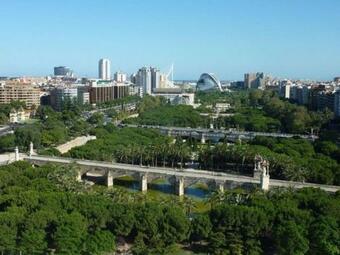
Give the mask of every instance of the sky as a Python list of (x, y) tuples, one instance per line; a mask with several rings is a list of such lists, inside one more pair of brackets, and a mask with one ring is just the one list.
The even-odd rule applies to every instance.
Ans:
[(261, 71), (282, 78), (329, 80), (336, 76), (340, 76), (340, 0), (335, 0), (29, 0), (3, 0), (0, 5), (0, 76), (43, 76), (52, 74), (54, 66), (64, 65), (72, 68), (78, 76), (97, 77), (98, 61), (101, 57), (111, 59), (112, 72), (119, 70), (129, 73), (135, 72), (142, 66), (155, 66), (166, 72), (174, 63), (174, 79), (198, 79), (201, 73), (208, 72), (214, 73), (222, 80), (241, 80), (244, 73)]

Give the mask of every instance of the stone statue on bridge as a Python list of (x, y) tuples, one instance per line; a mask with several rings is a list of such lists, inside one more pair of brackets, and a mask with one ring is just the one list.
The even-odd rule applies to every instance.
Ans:
[(266, 190), (270, 189), (269, 188), (269, 162), (261, 156), (260, 155), (256, 155), (254, 159), (254, 178), (258, 178), (260, 179), (261, 189)]
[(257, 154), (254, 159), (254, 176), (255, 178), (259, 178), (262, 174), (266, 174), (265, 175), (269, 174), (269, 162), (261, 156)]

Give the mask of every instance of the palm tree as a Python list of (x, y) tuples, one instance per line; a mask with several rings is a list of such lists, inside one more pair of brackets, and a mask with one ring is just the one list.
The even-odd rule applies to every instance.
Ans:
[(213, 208), (217, 205), (222, 203), (225, 199), (225, 193), (218, 190), (219, 191), (212, 191), (207, 200), (207, 203), (209, 203), (211, 208)]
[(192, 214), (193, 210), (197, 208), (196, 203), (189, 197), (185, 196), (183, 202), (182, 200), (182, 204), (183, 204), (187, 214), (188, 215)]

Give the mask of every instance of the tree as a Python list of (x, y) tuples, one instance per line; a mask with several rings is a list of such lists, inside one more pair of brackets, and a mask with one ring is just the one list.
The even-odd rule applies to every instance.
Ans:
[(108, 231), (103, 230), (99, 230), (94, 233), (90, 233), (85, 241), (85, 243), (84, 254), (88, 255), (103, 254), (103, 252), (113, 252), (115, 249), (115, 239), (112, 233)]
[(82, 244), (84, 239), (86, 235), (87, 226), (86, 221), (82, 215), (77, 212), (74, 212), (70, 214), (64, 213), (59, 216), (58, 223), (54, 237), (54, 242), (55, 242), (58, 254), (79, 254), (79, 251), (82, 250)]
[(103, 124), (104, 120), (104, 116), (103, 114), (99, 112), (95, 112), (95, 114), (94, 112), (88, 120), (89, 123), (95, 125), (99, 126)]
[(22, 234), (21, 241), (21, 245), (22, 249), (28, 253), (35, 254), (42, 254), (47, 249), (46, 234), (45, 229), (30, 228), (26, 228), (24, 232)]
[(0, 112), (0, 125), (2, 125), (7, 124), (9, 120), (6, 114), (2, 112)]
[(208, 238), (211, 232), (212, 228), (212, 224), (211, 224), (209, 216), (206, 214), (200, 214), (195, 217), (194, 218), (191, 225), (191, 229), (190, 240), (193, 241), (200, 241), (204, 240)]
[(15, 140), (15, 144), (19, 145), (24, 148), (27, 149), (28, 149), (28, 147), (31, 142), (38, 148), (40, 147), (41, 139), (41, 134), (40, 129), (38, 126), (34, 125), (26, 125), (28, 126), (17, 128), (15, 131), (15, 135), (16, 139)]
[(340, 238), (339, 227), (337, 222), (334, 218), (330, 217), (324, 217), (319, 217), (312, 223), (310, 231), (310, 244), (309, 253), (312, 254), (319, 255), (328, 254), (333, 255), (340, 254)]
[(15, 136), (12, 134), (8, 134), (10, 135), (1, 136), (0, 139), (0, 152), (11, 151), (14, 149), (15, 145)]
[(133, 210), (129, 206), (125, 206), (121, 204), (113, 204), (109, 206), (110, 217), (109, 215), (110, 218), (108, 222), (108, 228), (114, 235), (119, 236), (128, 236), (133, 228), (135, 223), (135, 215)]
[(305, 254), (308, 250), (309, 244), (308, 240), (305, 235), (305, 231), (302, 226), (298, 225), (292, 221), (286, 221), (276, 227), (274, 231), (274, 238), (276, 245), (277, 252), (280, 254), (285, 254), (290, 255), (294, 254), (298, 255), (301, 254)]
[(162, 236), (162, 240), (168, 245), (175, 244), (173, 243), (180, 242), (186, 239), (188, 234), (189, 228), (189, 223), (182, 209), (177, 207), (165, 207), (163, 210), (163, 219), (161, 222), (161, 228), (163, 231)]

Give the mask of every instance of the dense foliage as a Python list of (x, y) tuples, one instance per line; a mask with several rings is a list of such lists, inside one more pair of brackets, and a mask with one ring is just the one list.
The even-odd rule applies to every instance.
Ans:
[(230, 168), (230, 163), (236, 163), (240, 172), (251, 174), (253, 169), (254, 156), (258, 153), (270, 161), (270, 174), (271, 178), (275, 178), (298, 181), (305, 181), (319, 183), (340, 185), (340, 156), (339, 158), (340, 149), (334, 143), (328, 142), (317, 142), (313, 144), (306, 140), (295, 138), (285, 139), (262, 137), (257, 137), (248, 144), (239, 144), (233, 145), (219, 144), (214, 147), (207, 147), (199, 152), (199, 161), (202, 168), (223, 171)]
[(314, 132), (319, 132), (323, 126), (329, 122), (333, 115), (330, 111), (318, 112), (308, 111), (305, 106), (299, 106), (279, 98), (275, 92), (269, 91), (254, 90), (246, 93), (247, 97), (245, 99), (244, 92), (235, 92), (234, 98), (238, 93), (243, 104), (236, 106), (236, 115), (220, 119), (217, 121), (228, 128), (232, 127), (252, 131), (265, 131), (272, 132), (277, 131), (291, 133), (309, 133), (313, 129)]
[(198, 112), (194, 110), (191, 106), (183, 105), (171, 106), (173, 105), (165, 105), (140, 113), (138, 118), (131, 119), (127, 119), (124, 123), (135, 123), (147, 125), (175, 126), (188, 127), (196, 127), (203, 126), (201, 127), (207, 126), (205, 125), (209, 123), (209, 119), (206, 123), (204, 118), (201, 117)]
[(305, 106), (299, 106), (279, 98), (277, 94), (273, 91), (251, 90), (251, 91), (215, 92), (197, 92), (196, 97), (196, 101), (202, 105), (199, 108), (195, 109), (190, 106), (181, 105), (177, 106), (167, 104), (165, 99), (160, 97), (145, 97), (139, 104), (139, 109), (140, 117), (133, 119), (129, 119), (125, 121), (127, 123), (155, 125), (190, 127), (209, 127), (211, 120), (209, 118), (200, 116), (199, 112), (210, 113), (215, 104), (219, 102), (229, 103), (232, 107), (228, 111), (235, 114), (227, 117), (221, 116), (214, 120), (215, 127), (220, 128), (235, 128), (248, 131), (277, 132), (296, 133), (309, 133), (312, 131), (318, 133), (324, 125), (328, 123), (333, 116), (330, 111), (318, 112), (308, 111)]
[(340, 194), (329, 194), (316, 189), (304, 189), (297, 191), (274, 190), (267, 193), (257, 192), (248, 193), (241, 190), (229, 191), (225, 193), (213, 193), (208, 202), (212, 208), (207, 213), (188, 214), (181, 202), (154, 203), (140, 198), (138, 193), (131, 194), (137, 198), (133, 200), (125, 200), (126, 193), (120, 193), (115, 189), (98, 189), (76, 182), (76, 166), (59, 167), (51, 165), (33, 168), (26, 162), (18, 162), (11, 165), (0, 167), (0, 252), (7, 254), (45, 254), (53, 250), (57, 254), (103, 254), (115, 251), (122, 239), (131, 244), (133, 254), (175, 254), (174, 249), (180, 245), (188, 249), (219, 254), (339, 254), (340, 240)]
[(125, 128), (121, 129), (117, 128), (112, 125), (108, 125), (96, 129), (94, 134), (97, 136), (97, 139), (89, 142), (83, 146), (74, 148), (69, 151), (66, 156), (70, 156), (76, 158), (82, 158), (96, 160), (113, 161), (135, 164), (141, 164), (155, 166), (170, 166), (174, 167), (179, 163), (187, 162), (190, 158), (190, 151), (188, 146), (179, 139), (175, 142), (174, 142), (173, 138), (161, 135), (158, 131), (149, 129)]

